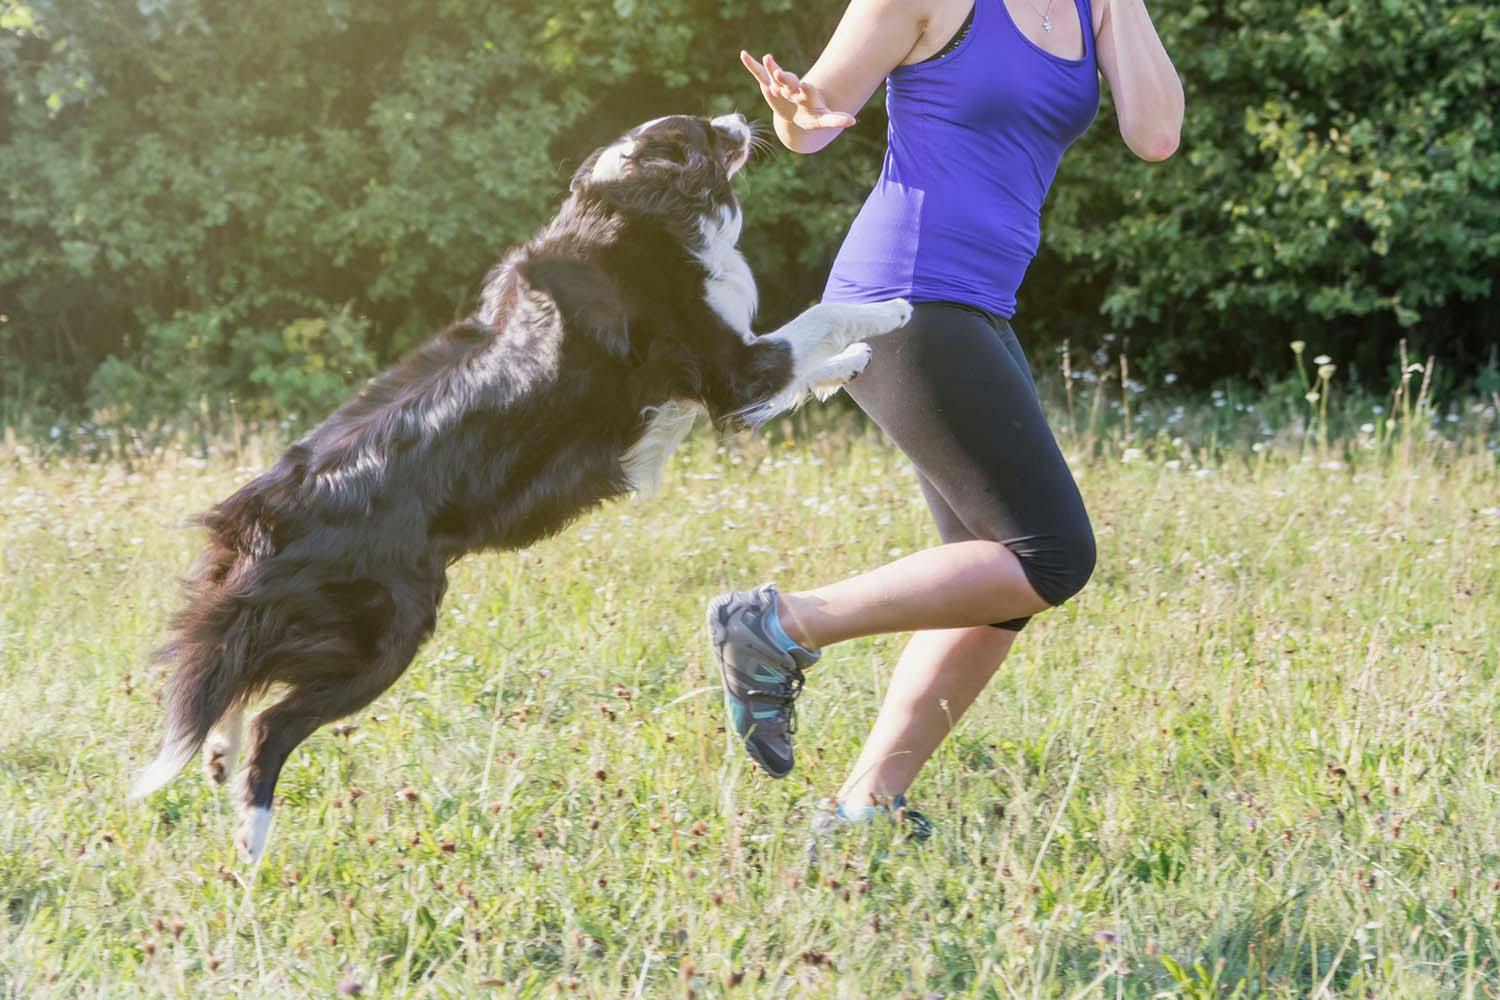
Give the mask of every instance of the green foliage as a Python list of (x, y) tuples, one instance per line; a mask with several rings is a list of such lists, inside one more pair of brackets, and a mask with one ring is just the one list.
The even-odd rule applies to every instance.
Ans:
[(1095, 291), (1105, 316), (1119, 329), (1138, 331), (1131, 343), (1158, 362), (1212, 374), (1279, 367), (1286, 342), (1298, 339), (1372, 372), (1403, 336), (1469, 370), (1479, 367), (1500, 326), (1494, 276), (1500, 268), (1500, 138), (1493, 120), (1500, 8), (1493, 4), (1368, 3), (1355, 0), (1303, 6), (1276, 0), (1240, 0), (1159, 14), (1157, 21), (1187, 89), (1188, 112), (1180, 153), (1161, 166), (1121, 160), (1112, 128), (1103, 120), (1065, 160), (1049, 232), (1053, 249)]
[[(468, 309), (486, 267), (554, 211), (573, 165), (628, 125), (661, 113), (764, 109), (735, 55), (745, 45), (806, 67), (830, 32), (841, 5), (830, 1), (811, 14), (783, 0), (568, 0), (542, 5), (510, 0), (448, 0), (434, 5), (198, 0), (0, 0), (0, 351), (0, 420), (88, 405), (144, 419), (236, 395), (246, 413), (322, 409), (367, 371)], [(1500, 155), (1490, 107), (1500, 7), (1339, 2), (1305, 9), (1281, 0), (1157, 11), (1158, 23), (1187, 85), (1189, 113), (1182, 152), (1163, 166), (1135, 162), (1115, 136), (1109, 108), (1066, 160), (1045, 225), (1048, 243), (1021, 296), (1028, 336), (1090, 343), (1107, 330), (1131, 334), (1132, 354), (1201, 382), (1275, 360), (1294, 337), (1368, 369), (1402, 333), (1472, 372), (1494, 336), (1500, 239)], [(744, 246), (761, 279), (764, 320), (774, 323), (814, 300), (838, 243), (879, 168), (885, 127), (878, 94), (858, 126), (818, 158), (783, 154), (754, 166), (741, 183), (750, 223)], [(345, 351), (305, 378), (292, 374), (322, 350)], [(318, 321), (320, 348), (304, 343)]]

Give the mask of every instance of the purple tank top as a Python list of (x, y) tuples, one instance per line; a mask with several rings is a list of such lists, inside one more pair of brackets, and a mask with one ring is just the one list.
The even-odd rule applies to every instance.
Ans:
[(905, 296), (913, 301), (956, 301), (1011, 318), (1017, 290), (1040, 244), (1040, 213), (1063, 152), (1092, 123), (1100, 103), (1089, 0), (1074, 0), (1084, 35), (1084, 55), (1075, 61), (1048, 53), (1023, 35), (1002, 0), (977, 0), (969, 33), (950, 54), (934, 60), (898, 67), (887, 77), (888, 147), (880, 177), (850, 229), (836, 259), (824, 293), (824, 301), (867, 302)]

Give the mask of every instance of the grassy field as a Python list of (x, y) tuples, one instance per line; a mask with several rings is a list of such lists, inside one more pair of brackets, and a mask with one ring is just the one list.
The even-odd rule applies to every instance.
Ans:
[(1058, 426), (1097, 525), (1101, 568), (1078, 600), (1033, 622), (1009, 663), (912, 789), (940, 836), (916, 849), (875, 826), (810, 866), (803, 847), (810, 805), (837, 788), (875, 709), (901, 638), (852, 642), (825, 655), (802, 698), (799, 768), (781, 783), (753, 772), (728, 742), (700, 620), (708, 595), (773, 578), (789, 587), (817, 583), (936, 541), (905, 462), (876, 436), (831, 411), (787, 421), (764, 439), (693, 439), (657, 498), (610, 505), (533, 551), (473, 558), (457, 566), (438, 632), (402, 681), (369, 711), (312, 737), (288, 764), (268, 857), (251, 871), (234, 856), (230, 803), (194, 771), (145, 803), (126, 803), (128, 780), (155, 750), (162, 674), (146, 665), (198, 541), (183, 522), (271, 460), (275, 448), (251, 435), (199, 455), (184, 442), (88, 459), (12, 441), (0, 452), (0, 994), (6, 996), (393, 996), (1496, 997), (1500, 991), (1500, 495), (1493, 402), (1386, 423), (1388, 414), (1345, 412), (1331, 439), (1300, 390), (1276, 421), (1228, 393), (1192, 407), (1058, 398)]

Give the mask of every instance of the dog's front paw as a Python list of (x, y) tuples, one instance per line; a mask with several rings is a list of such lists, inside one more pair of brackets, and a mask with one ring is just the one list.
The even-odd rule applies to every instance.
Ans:
[(913, 311), (912, 304), (906, 299), (898, 298), (872, 304), (871, 308), (875, 313), (874, 320), (879, 328), (873, 332), (879, 334), (892, 332), (903, 327), (910, 321)]
[(872, 353), (871, 347), (864, 343), (854, 343), (822, 365), (812, 374), (811, 391), (821, 401), (825, 401), (865, 369), (869, 363)]

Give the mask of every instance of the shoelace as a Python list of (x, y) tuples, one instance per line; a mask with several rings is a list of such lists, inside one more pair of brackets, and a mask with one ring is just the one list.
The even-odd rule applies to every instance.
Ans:
[[(797, 714), (795, 702), (805, 683), (805, 674), (795, 664), (788, 668), (789, 680), (780, 690), (768, 690), (757, 688), (747, 688), (746, 697), (759, 697), (782, 703), (787, 708), (787, 730), (789, 734), (795, 734), (797, 730)], [(779, 667), (776, 669), (788, 669)]]

